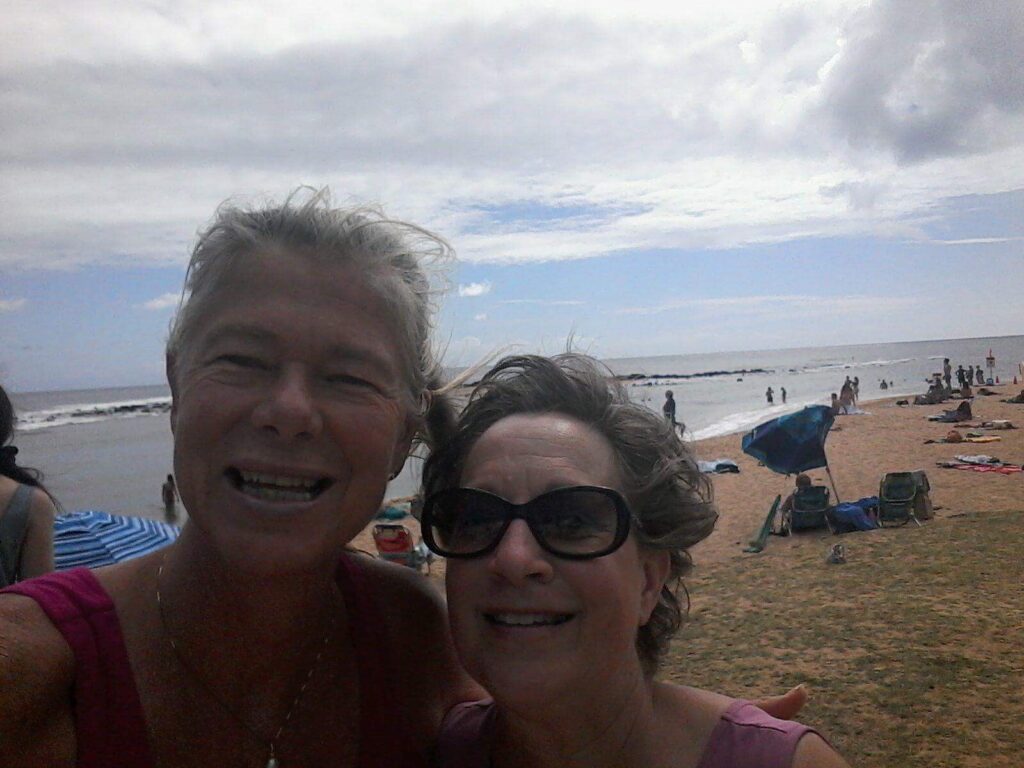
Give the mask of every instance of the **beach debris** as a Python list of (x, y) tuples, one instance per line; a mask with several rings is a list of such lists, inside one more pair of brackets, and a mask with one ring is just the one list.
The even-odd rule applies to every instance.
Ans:
[(845, 547), (842, 543), (831, 545), (830, 549), (825, 558), (825, 562), (828, 564), (846, 564), (847, 561)]
[(740, 469), (736, 462), (730, 459), (723, 458), (705, 461), (701, 460), (697, 461), (699, 472), (707, 474), (739, 473)]

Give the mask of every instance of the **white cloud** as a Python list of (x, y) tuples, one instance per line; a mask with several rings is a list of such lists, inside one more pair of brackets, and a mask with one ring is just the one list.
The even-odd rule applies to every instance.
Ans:
[(474, 320), (479, 321), (485, 321), (488, 319), (488, 315), (485, 313), (482, 313), (474, 315)]
[(180, 300), (180, 293), (168, 292), (158, 297), (148, 301), (143, 304), (143, 308), (150, 310), (162, 310), (177, 307)]
[(948, 240), (932, 240), (933, 243), (944, 245), (967, 245), (990, 244), (999, 244), (1003, 243), (1024, 241), (1024, 237), (981, 237), (977, 238), (968, 238)]
[(615, 310), (616, 315), (652, 315), (681, 310), (707, 310), (719, 313), (724, 310), (733, 316), (737, 314), (751, 314), (781, 316), (816, 316), (826, 313), (831, 316), (839, 314), (859, 314), (870, 315), (916, 304), (922, 300), (916, 297), (894, 297), (857, 295), (841, 296), (795, 295), (765, 295), (761, 296), (750, 296), (684, 299), (655, 305), (638, 307), (626, 307)]
[(17, 299), (7, 299), (9, 300), (0, 299), (0, 312), (14, 312), (26, 306), (27, 300), (23, 298)]
[(390, 213), (436, 229), (452, 240), (464, 261), (517, 263), (567, 260), (640, 249), (700, 250), (811, 237), (853, 236), (920, 227), (950, 197), (1024, 188), (1024, 101), (1020, 94), (1024, 31), (1015, 3), (975, 4), (845, 0), (797, 3), (622, 3), (567, 0), (554, 13), (546, 3), (506, 0), (485, 4), (430, 4), (361, 0), (331, 9), (311, 0), (273, 0), (134, 4), (20, 1), (4, 18), (8, 34), (0, 54), (4, 220), (0, 226), (0, 266), (23, 269), (97, 264), (181, 264), (196, 229), (228, 195), (282, 194), (299, 183), (331, 184), (339, 196), (382, 201)]
[(478, 297), (490, 293), (492, 286), (490, 282), (485, 281), (479, 283), (475, 282), (467, 284), (460, 284), (458, 287), (458, 297)]
[(580, 306), (586, 303), (580, 300), (551, 300), (529, 299), (511, 299), (503, 300), (498, 303), (513, 305), (530, 305), (553, 306)]

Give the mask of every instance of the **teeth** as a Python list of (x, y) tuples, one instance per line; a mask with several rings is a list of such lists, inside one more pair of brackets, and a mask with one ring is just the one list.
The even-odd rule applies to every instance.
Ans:
[(273, 486), (277, 488), (296, 488), (310, 490), (314, 488), (319, 482), (307, 478), (240, 471), (240, 473), (243, 483), (248, 484), (256, 484), (264, 486)]
[(268, 488), (256, 485), (242, 484), (241, 491), (245, 494), (254, 498), (269, 501), (276, 501), (299, 502), (311, 501), (314, 497), (313, 493), (309, 491), (297, 490), (288, 490), (280, 488)]
[(510, 626), (538, 626), (555, 625), (563, 623), (571, 617), (565, 614), (543, 614), (499, 613), (488, 616), (492, 621), (498, 624)]

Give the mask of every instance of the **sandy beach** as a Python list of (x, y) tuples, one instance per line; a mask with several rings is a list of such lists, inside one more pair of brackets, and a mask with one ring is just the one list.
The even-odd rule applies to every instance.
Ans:
[[(953, 459), (956, 454), (989, 454), (1009, 463), (1024, 463), (1024, 405), (1000, 402), (1017, 393), (1010, 385), (992, 389), (999, 395), (974, 398), (972, 424), (995, 420), (1011, 420), (1020, 430), (973, 430), (1000, 437), (999, 441), (982, 444), (928, 444), (924, 441), (941, 439), (956, 425), (930, 422), (925, 417), (957, 406), (956, 399), (937, 406), (895, 406), (898, 397), (864, 403), (865, 414), (838, 417), (825, 445), (839, 496), (845, 502), (877, 494), (881, 478), (888, 472), (923, 469), (927, 472), (937, 521), (968, 511), (1024, 510), (1024, 474), (1005, 475), (938, 468), (935, 462)], [(739, 465), (741, 473), (711, 475), (719, 517), (714, 533), (692, 552), (697, 568), (718, 562), (749, 559), (741, 550), (760, 527), (775, 495), (790, 493), (794, 480), (770, 471), (741, 451), (742, 434), (731, 434), (693, 443), (698, 460), (731, 459)], [(773, 550), (805, 546), (809, 540), (822, 539), (822, 547), (834, 538), (826, 531), (805, 533), (791, 538), (771, 537), (768, 547)], [(371, 524), (354, 540), (353, 547), (374, 553)], [(808, 472), (816, 484), (829, 484), (824, 469)], [(419, 539), (418, 523), (410, 517), (403, 521)], [(443, 562), (432, 566), (431, 576), (443, 577)], [(853, 541), (859, 537), (853, 533), (834, 540)]]

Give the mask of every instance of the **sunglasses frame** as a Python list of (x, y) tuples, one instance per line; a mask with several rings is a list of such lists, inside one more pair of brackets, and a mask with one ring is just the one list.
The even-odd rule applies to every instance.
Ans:
[[(484, 556), (492, 552), (499, 546), (512, 522), (517, 519), (525, 520), (536, 543), (548, 553), (562, 559), (575, 560), (587, 560), (605, 556), (619, 549), (629, 536), (633, 515), (625, 498), (616, 490), (600, 486), (578, 485), (554, 489), (539, 495), (522, 504), (515, 504), (496, 494), (474, 488), (450, 488), (433, 493), (424, 503), (421, 519), (421, 532), (423, 540), (434, 553), (449, 559), (470, 559)], [(551, 547), (542, 535), (538, 535), (536, 524), (531, 507), (539, 499), (580, 491), (595, 492), (613, 500), (616, 512), (616, 531), (612, 542), (606, 547), (594, 553), (565, 553)], [(505, 519), (493, 541), (483, 549), (469, 553), (452, 553), (439, 546), (433, 535), (434, 523), (434, 509), (440, 498), (456, 494), (481, 495), (501, 503), (506, 509)]]

